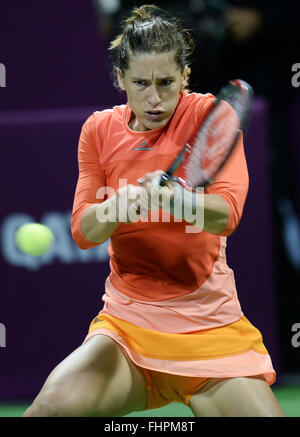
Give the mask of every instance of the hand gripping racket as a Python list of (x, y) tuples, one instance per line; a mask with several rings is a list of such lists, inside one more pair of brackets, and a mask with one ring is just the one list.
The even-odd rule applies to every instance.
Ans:
[[(192, 147), (187, 144), (181, 151), (167, 171), (161, 176), (158, 185), (163, 186), (169, 181), (175, 181), (184, 186), (188, 186), (192, 188), (203, 187), (212, 182), (230, 156), (235, 147), (241, 134), (246, 128), (253, 99), (253, 90), (251, 86), (244, 81), (236, 79), (231, 81), (220, 90), (212, 107), (197, 133)], [(184, 173), (183, 178), (174, 177), (173, 174), (184, 161), (183, 167)]]

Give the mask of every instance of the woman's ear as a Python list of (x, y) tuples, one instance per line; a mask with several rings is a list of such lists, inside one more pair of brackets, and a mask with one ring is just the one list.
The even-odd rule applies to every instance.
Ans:
[(117, 70), (117, 76), (118, 84), (121, 90), (125, 91), (124, 82), (123, 76), (122, 72), (118, 69)]
[(189, 80), (189, 76), (191, 72), (191, 68), (186, 65), (183, 72), (182, 77), (181, 91), (183, 92), (186, 87), (188, 86)]

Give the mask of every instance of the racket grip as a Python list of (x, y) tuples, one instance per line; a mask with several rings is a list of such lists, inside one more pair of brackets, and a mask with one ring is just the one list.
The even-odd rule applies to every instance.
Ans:
[(162, 187), (165, 186), (167, 181), (171, 179), (170, 178), (166, 173), (164, 174), (162, 174), (160, 178), (159, 185), (160, 186)]
[(179, 184), (184, 188), (188, 187), (185, 181), (185, 180), (179, 177), (175, 177), (171, 176), (166, 173), (167, 174), (163, 174), (161, 177), (159, 185), (161, 186), (165, 186), (168, 181), (175, 182)]
[(165, 185), (167, 181), (169, 181), (177, 183), (183, 187), (184, 188), (188, 187), (185, 181), (185, 180), (180, 177), (177, 177), (169, 176), (166, 174), (167, 175), (162, 175), (163, 183), (164, 184), (160, 183), (161, 186), (163, 186)]
[[(156, 178), (151, 182), (158, 187), (160, 186), (164, 186), (166, 183), (170, 178), (167, 174), (163, 174), (160, 178), (161, 179)], [(136, 181), (141, 185), (146, 182), (144, 178), (140, 178)]]

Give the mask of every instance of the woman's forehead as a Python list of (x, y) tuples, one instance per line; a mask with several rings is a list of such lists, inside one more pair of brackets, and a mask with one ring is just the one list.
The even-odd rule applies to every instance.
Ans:
[(152, 53), (147, 53), (129, 54), (129, 67), (128, 69), (131, 76), (138, 77), (147, 77), (151, 78), (159, 76), (168, 77), (178, 74), (179, 68), (175, 61), (175, 56), (174, 52), (159, 53), (151, 52)]

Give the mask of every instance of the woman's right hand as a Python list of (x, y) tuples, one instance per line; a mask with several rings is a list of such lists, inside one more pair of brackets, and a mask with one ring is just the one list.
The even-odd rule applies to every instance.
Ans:
[(116, 193), (116, 218), (117, 222), (122, 223), (134, 223), (139, 221), (140, 217), (148, 215), (150, 204), (145, 188), (129, 184), (118, 189)]

